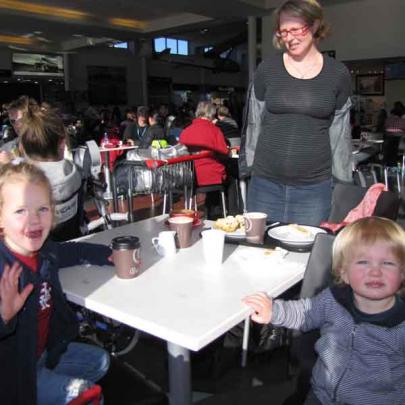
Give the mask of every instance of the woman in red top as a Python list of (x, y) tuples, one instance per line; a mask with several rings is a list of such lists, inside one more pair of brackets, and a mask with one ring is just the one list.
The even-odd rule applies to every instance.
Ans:
[[(212, 157), (203, 158), (194, 161), (195, 167), (197, 186), (202, 186), (218, 184), (222, 184), (226, 178), (226, 170), (224, 161), (229, 152), (225, 138), (221, 130), (213, 123), (216, 113), (216, 108), (211, 102), (202, 101), (198, 105), (195, 113), (196, 117), (190, 125), (181, 132), (179, 142), (187, 146), (190, 152), (205, 150), (214, 152)], [(205, 203), (206, 217), (209, 219), (216, 219), (220, 214), (219, 193), (207, 193)]]
[(215, 106), (211, 102), (203, 101), (198, 104), (195, 115), (196, 117), (190, 126), (184, 129), (180, 135), (179, 142), (187, 146), (190, 152), (196, 151), (207, 150), (214, 152), (214, 156), (196, 160), (195, 165), (197, 184), (199, 186), (218, 184), (222, 184), (226, 177), (225, 165), (219, 158), (225, 158), (229, 152), (223, 133), (213, 122), (215, 118), (216, 110)]

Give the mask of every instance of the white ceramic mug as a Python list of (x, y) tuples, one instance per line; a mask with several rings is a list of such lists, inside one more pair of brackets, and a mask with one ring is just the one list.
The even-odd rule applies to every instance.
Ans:
[(164, 256), (173, 256), (176, 252), (175, 240), (175, 236), (176, 232), (174, 231), (161, 231), (158, 237), (152, 238), (152, 243), (156, 250), (159, 255)]

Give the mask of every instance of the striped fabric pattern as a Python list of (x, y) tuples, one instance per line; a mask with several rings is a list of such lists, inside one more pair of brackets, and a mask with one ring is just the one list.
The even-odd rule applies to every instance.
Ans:
[(321, 336), (314, 347), (318, 355), (318, 359), (312, 373), (312, 384), (315, 394), (324, 405), (330, 404), (349, 405), (395, 405), (405, 404), (405, 321), (393, 327), (384, 327), (366, 323), (355, 323), (349, 312), (335, 300), (329, 288), (314, 297), (293, 301), (274, 300), (272, 325), (307, 331), (320, 328)]
[(284, 67), (282, 55), (276, 55), (260, 63), (255, 75), (254, 82), (255, 93), (258, 100), (265, 100), (265, 112), (262, 124), (262, 128), (258, 141), (253, 169), (253, 175), (264, 177), (274, 182), (290, 185), (301, 185), (319, 183), (331, 177), (331, 150), (328, 131), (333, 119), (335, 111), (341, 109), (351, 95), (351, 77), (344, 64), (324, 55), (324, 65), (319, 75), (312, 79), (298, 79), (291, 76)]

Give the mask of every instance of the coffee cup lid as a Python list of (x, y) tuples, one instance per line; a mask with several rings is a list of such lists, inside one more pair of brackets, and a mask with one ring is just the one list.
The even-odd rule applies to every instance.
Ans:
[(116, 249), (120, 250), (127, 249), (135, 249), (140, 247), (140, 241), (138, 237), (132, 236), (120, 236), (113, 239), (112, 240), (112, 249)]

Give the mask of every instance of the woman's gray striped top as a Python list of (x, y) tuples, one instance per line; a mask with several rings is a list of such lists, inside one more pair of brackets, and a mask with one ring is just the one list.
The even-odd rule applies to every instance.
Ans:
[(253, 168), (253, 174), (282, 184), (295, 185), (314, 184), (325, 180), (331, 177), (331, 153), (328, 130), (333, 119), (335, 110), (341, 109), (351, 95), (351, 77), (346, 67), (341, 63), (325, 55), (322, 71), (314, 79), (298, 79), (291, 76), (285, 68), (283, 61), (282, 54), (277, 54), (262, 62), (255, 73), (254, 83), (256, 98), (265, 101), (265, 112), (262, 124), (262, 129), (258, 141)]

